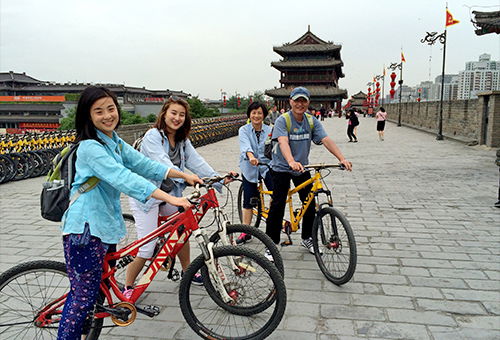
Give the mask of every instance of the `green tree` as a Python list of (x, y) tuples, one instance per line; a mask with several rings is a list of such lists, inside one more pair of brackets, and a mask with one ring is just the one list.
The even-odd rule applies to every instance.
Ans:
[(80, 94), (78, 93), (69, 93), (65, 94), (65, 100), (68, 101), (78, 101), (80, 97)]
[(146, 117), (147, 121), (152, 123), (156, 122), (157, 116), (158, 115), (156, 115), (152, 113), (153, 114), (150, 114)]
[(61, 119), (59, 130), (66, 130), (75, 129), (75, 121), (76, 111), (76, 107), (73, 107), (69, 109), (66, 109), (66, 112), (67, 116)]
[(211, 117), (216, 116), (220, 115), (220, 114), (217, 109), (207, 108), (201, 101), (198, 97), (191, 97), (193, 98), (188, 98), (187, 100), (190, 106), (191, 114), (192, 118)]
[(133, 114), (127, 111), (123, 110), (121, 110), (121, 124), (126, 125), (139, 124), (143, 123), (147, 123), (148, 121), (147, 119), (137, 114)]

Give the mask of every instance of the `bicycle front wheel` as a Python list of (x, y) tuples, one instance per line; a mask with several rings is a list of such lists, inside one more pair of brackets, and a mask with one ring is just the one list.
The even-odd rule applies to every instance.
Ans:
[[(223, 280), (225, 290), (232, 299), (230, 303), (225, 303), (213, 285), (203, 255), (197, 257), (191, 264), (184, 275), (179, 288), (179, 299), (181, 310), (188, 324), (197, 334), (206, 339), (264, 339), (276, 329), (283, 317), (286, 305), (286, 289), (283, 279), (276, 267), (269, 262), (266, 258), (252, 250), (244, 247), (224, 246), (213, 249), (215, 264), (219, 275)], [(205, 289), (193, 288), (191, 279), (200, 270), (202, 274)], [(238, 269), (234, 271), (230, 264), (232, 259), (237, 265)]]
[(328, 280), (337, 285), (342, 285), (349, 281), (352, 277), (355, 271), (357, 259), (356, 243), (352, 229), (347, 219), (341, 212), (334, 208), (330, 207), (326, 207), (319, 210), (314, 221), (312, 233), (313, 244), (316, 260), (322, 272)]
[[(266, 248), (269, 250), (273, 258), (273, 262), (284, 278), (284, 267), (282, 258), (278, 248), (269, 236), (259, 229), (248, 225), (240, 224), (232, 224), (227, 226), (227, 237), (231, 245), (238, 245), (238, 239), (242, 233), (250, 236), (251, 238), (245, 240), (244, 246), (254, 250), (260, 254), (264, 254)], [(220, 240), (220, 234), (217, 232), (210, 237), (210, 241), (219, 246), (223, 244)]]
[[(58, 326), (63, 306), (57, 307), (52, 315), (47, 314), (43, 320), (37, 320), (43, 310), (51, 303), (60, 298), (70, 290), (70, 284), (66, 272), (65, 263), (52, 261), (33, 261), (20, 264), (4, 272), (0, 277), (0, 338), (5, 339), (38, 339), (42, 340), (49, 339), (56, 339)], [(94, 319), (87, 340), (98, 339), (102, 328), (103, 319)], [(36, 321), (43, 321), (44, 325), (40, 325)]]
[[(262, 218), (262, 205), (260, 201), (260, 198), (256, 198), (256, 201), (254, 206), (252, 209), (252, 222), (250, 225), (256, 228), (258, 228), (260, 225)], [(243, 188), (243, 184), (242, 182), (239, 188), (237, 200), (238, 204), (238, 212), (241, 223), (245, 223), (243, 221), (243, 206), (244, 198), (243, 196), (244, 192)]]

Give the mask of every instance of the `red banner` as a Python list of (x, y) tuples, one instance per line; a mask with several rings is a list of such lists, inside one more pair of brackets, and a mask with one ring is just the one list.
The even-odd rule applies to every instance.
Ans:
[(0, 96), (0, 102), (4, 101), (9, 102), (64, 102), (66, 97), (62, 96)]

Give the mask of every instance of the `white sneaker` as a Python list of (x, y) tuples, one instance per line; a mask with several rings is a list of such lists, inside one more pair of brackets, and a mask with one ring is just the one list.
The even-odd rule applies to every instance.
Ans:
[(270, 250), (266, 248), (266, 250), (264, 254), (264, 255), (269, 261), (274, 262), (274, 259), (270, 251), (268, 251)]
[[(308, 249), (309, 253), (314, 254), (315, 254), (314, 250), (312, 237), (311, 237), (307, 239), (302, 239), (301, 244), (304, 248)], [(319, 253), (321, 254), (323, 253), (320, 248), (319, 251)]]

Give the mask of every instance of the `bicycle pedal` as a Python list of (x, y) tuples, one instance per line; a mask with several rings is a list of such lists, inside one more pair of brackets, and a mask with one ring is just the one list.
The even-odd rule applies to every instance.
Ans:
[(161, 311), (159, 307), (154, 305), (146, 305), (146, 306), (139, 307), (141, 306), (135, 306), (137, 311), (138, 312), (152, 318), (160, 314)]
[(181, 277), (180, 272), (176, 269), (174, 267), (167, 277), (169, 279), (173, 281), (174, 282), (178, 281)]

